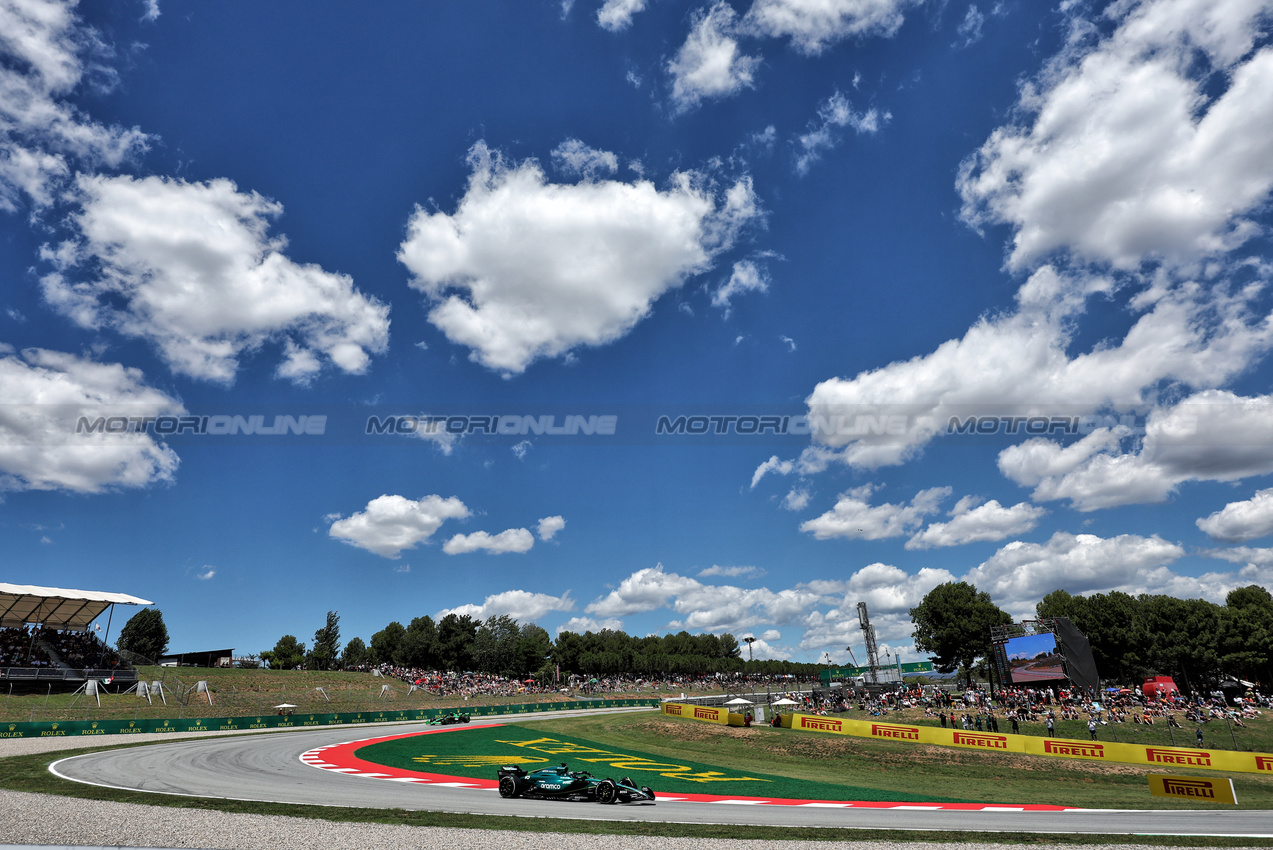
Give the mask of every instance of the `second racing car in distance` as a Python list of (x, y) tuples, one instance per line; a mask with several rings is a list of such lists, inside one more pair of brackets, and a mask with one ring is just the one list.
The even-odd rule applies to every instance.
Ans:
[(584, 771), (570, 771), (564, 763), (560, 767), (548, 768), (528, 772), (519, 766), (507, 766), (499, 768), (499, 793), (503, 798), (520, 797), (560, 800), (598, 802), (604, 804), (642, 802), (654, 802), (654, 791), (647, 786), (637, 786), (627, 777), (617, 780), (609, 778), (599, 779)]

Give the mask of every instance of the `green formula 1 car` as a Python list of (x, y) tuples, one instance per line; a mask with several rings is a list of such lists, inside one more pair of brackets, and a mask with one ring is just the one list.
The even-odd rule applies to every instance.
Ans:
[(469, 714), (464, 714), (457, 712), (452, 712), (447, 714), (438, 715), (426, 721), (426, 725), (442, 725), (465, 724), (470, 722), (471, 718)]
[(570, 771), (564, 763), (559, 767), (542, 769), (528, 772), (519, 766), (507, 766), (499, 768), (499, 793), (503, 798), (522, 797), (540, 799), (597, 802), (605, 804), (620, 803), (653, 802), (656, 794), (647, 786), (637, 786), (627, 777), (617, 780), (609, 778), (599, 779), (584, 771)]

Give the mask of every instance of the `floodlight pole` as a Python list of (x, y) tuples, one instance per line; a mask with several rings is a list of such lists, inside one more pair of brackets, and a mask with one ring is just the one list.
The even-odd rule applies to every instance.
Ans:
[(749, 654), (749, 661), (754, 661), (753, 650), (753, 645), (756, 640), (754, 636), (744, 636), (743, 641), (748, 644)]

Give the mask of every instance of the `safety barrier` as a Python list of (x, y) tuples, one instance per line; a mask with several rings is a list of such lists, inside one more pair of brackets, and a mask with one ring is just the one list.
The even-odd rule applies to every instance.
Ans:
[(636, 699), (601, 699), (510, 705), (476, 706), (470, 709), (444, 708), (408, 710), (375, 710), (352, 713), (333, 713), (263, 714), (224, 718), (161, 719), (61, 721), (0, 723), (0, 738), (23, 738), (153, 733), (204, 732), (232, 732), (265, 729), (423, 721), (457, 712), (476, 717), (586, 709), (592, 708), (656, 706), (661, 702), (656, 698)]
[(878, 721), (864, 721), (816, 715), (792, 714), (782, 716), (782, 727), (868, 738), (999, 752), (1022, 753), (1049, 757), (1135, 764), (1172, 768), (1191, 768), (1256, 773), (1273, 773), (1273, 754), (1211, 750), (1191, 748), (1050, 738), (1023, 735), (979, 732)]
[(744, 726), (744, 718), (742, 714), (730, 713), (728, 709), (694, 704), (670, 703), (663, 703), (661, 710), (663, 714), (676, 717), (682, 717), (725, 725)]

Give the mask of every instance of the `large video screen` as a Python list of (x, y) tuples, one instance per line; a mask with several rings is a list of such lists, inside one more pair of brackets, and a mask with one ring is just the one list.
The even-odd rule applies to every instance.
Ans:
[(1004, 645), (1004, 649), (1010, 670), (1011, 681), (1015, 684), (1027, 684), (1065, 678), (1063, 657), (1056, 643), (1055, 635), (1047, 633), (1009, 639)]

